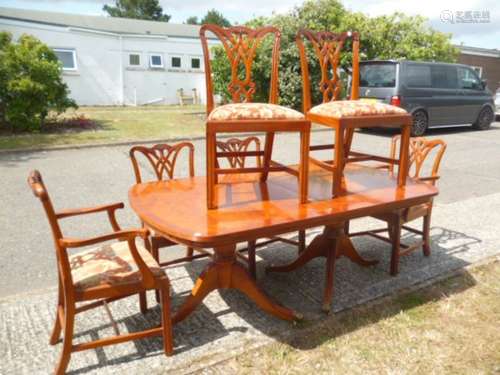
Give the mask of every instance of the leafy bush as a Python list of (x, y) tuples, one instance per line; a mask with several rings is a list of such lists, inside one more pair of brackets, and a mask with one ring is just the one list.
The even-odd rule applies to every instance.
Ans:
[(13, 43), (11, 34), (4, 32), (0, 32), (0, 100), (1, 126), (12, 130), (21, 131), (25, 130), (34, 131), (40, 130), (50, 110), (60, 113), (71, 107), (76, 108), (76, 103), (68, 97), (69, 92), (66, 84), (62, 81), (60, 64), (54, 52), (47, 46), (31, 35), (23, 35), (19, 38), (18, 43)]
[[(451, 35), (435, 31), (427, 26), (425, 18), (418, 16), (412, 17), (399, 13), (371, 18), (364, 14), (351, 12), (345, 9), (338, 0), (311, 0), (283, 15), (274, 15), (268, 18), (259, 17), (248, 22), (246, 26), (253, 27), (268, 25), (276, 26), (281, 32), (282, 39), (281, 46), (279, 78), (280, 90), (280, 103), (301, 110), (302, 100), (302, 84), (299, 55), (295, 40), (298, 30), (302, 28), (314, 30), (327, 30), (335, 32), (356, 31), (360, 32), (360, 60), (381, 59), (402, 59), (440, 61), (451, 62), (455, 61), (459, 51), (450, 42)], [(258, 50), (252, 72), (252, 76), (257, 85), (254, 101), (267, 101), (271, 66), (271, 54), (272, 44), (269, 40), (263, 42), (262, 47)], [(230, 81), (231, 71), (225, 52), (221, 46), (214, 46), (212, 50), (213, 59), (212, 66), (215, 92), (223, 97), (224, 101), (231, 101), (227, 87)], [(318, 88), (320, 77), (319, 65), (314, 57), (313, 51), (308, 50), (313, 103), (320, 103), (321, 97)], [(346, 73), (350, 68), (352, 59), (351, 46), (346, 45), (341, 56), (341, 66)], [(348, 81), (345, 74), (343, 80)]]

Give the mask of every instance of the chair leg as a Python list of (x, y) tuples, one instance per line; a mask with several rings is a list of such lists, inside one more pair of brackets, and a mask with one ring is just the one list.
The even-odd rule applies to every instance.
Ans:
[(61, 325), (59, 317), (59, 309), (61, 309), (62, 308), (64, 303), (63, 299), (63, 295), (62, 286), (59, 278), (58, 283), (58, 301), (56, 309), (55, 320), (54, 326), (52, 331), (51, 336), (49, 341), (50, 345), (54, 345), (59, 341), (61, 332)]
[(305, 250), (306, 246), (305, 242), (306, 236), (306, 231), (304, 230), (299, 230), (298, 233), (298, 252), (299, 254), (303, 252)]
[(194, 251), (192, 247), (187, 247), (186, 254), (187, 257), (192, 257), (194, 253)]
[(65, 311), (64, 322), (64, 329), (63, 346), (59, 362), (55, 370), (55, 374), (60, 375), (64, 374), (69, 363), (71, 355), (72, 343), (74, 324), (75, 309), (74, 302), (70, 304), (65, 306), (64, 311)]
[(430, 230), (431, 214), (429, 213), (423, 217), (423, 252), (425, 256), (430, 256), (431, 252), (430, 245)]
[(248, 257), (248, 269), (250, 274), (255, 281), (256, 277), (256, 241), (254, 240), (248, 242), (248, 253), (247, 251)]
[[(153, 257), (158, 264), (159, 262), (159, 249), (157, 240), (155, 238), (151, 238), (151, 252)], [(155, 298), (157, 303), (160, 303), (160, 294), (158, 290), (155, 290)], [(141, 308), (141, 313), (142, 311), (142, 306)], [(146, 308), (147, 310), (147, 306), (146, 304)]]
[(207, 185), (207, 205), (208, 209), (212, 209), (216, 208), (215, 195), (215, 184), (217, 184), (217, 176), (215, 172), (216, 160), (216, 137), (215, 133), (209, 132), (207, 130), (206, 139), (206, 144), (207, 152), (206, 150), (207, 175), (206, 179)]
[(264, 150), (263, 163), (264, 173), (263, 171), (259, 180), (263, 182), (267, 180), (268, 174), (268, 168), (270, 167), (270, 163), (272, 158), (272, 152), (274, 140), (275, 133), (273, 132), (268, 132), (270, 133), (266, 133), (265, 140)]
[(350, 222), (348, 221), (346, 221), (344, 225), (344, 231), (347, 237), (348, 235), (349, 237), (350, 226)]
[(307, 203), (308, 199), (308, 181), (309, 159), (310, 131), (309, 128), (307, 131), (302, 131), (300, 134), (300, 153), (299, 176), (299, 193), (300, 203)]
[(139, 295), (139, 300), (140, 310), (142, 314), (144, 314), (146, 313), (148, 309), (147, 304), (147, 297), (146, 292), (140, 292)]
[(170, 308), (170, 303), (169, 286), (168, 284), (160, 289), (161, 297), (162, 320), (163, 334), (163, 343), (164, 351), (165, 355), (169, 356), (173, 354), (173, 341), (172, 326)]
[(390, 274), (395, 277), (399, 271), (400, 246), (401, 228), (402, 224), (401, 223), (401, 218), (398, 216), (393, 219), (391, 225), (390, 223), (389, 231), (392, 243), (391, 263), (390, 270)]

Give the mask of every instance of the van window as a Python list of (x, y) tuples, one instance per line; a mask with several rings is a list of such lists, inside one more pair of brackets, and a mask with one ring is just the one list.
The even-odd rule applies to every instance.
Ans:
[(442, 66), (436, 65), (438, 66), (431, 66), (431, 70), (432, 86), (433, 88), (452, 89), (457, 89), (457, 74), (456, 67), (452, 66)]
[(396, 75), (396, 64), (390, 63), (372, 63), (368, 64), (360, 64), (360, 87), (395, 87)]
[(470, 89), (481, 90), (483, 89), (482, 84), (476, 74), (472, 69), (464, 67), (458, 67), (458, 76), (459, 88), (464, 89)]
[(411, 64), (406, 65), (406, 83), (408, 87), (431, 87), (431, 70), (429, 65)]

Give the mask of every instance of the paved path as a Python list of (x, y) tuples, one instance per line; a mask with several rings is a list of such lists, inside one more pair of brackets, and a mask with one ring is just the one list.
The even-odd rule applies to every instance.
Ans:
[[(3, 260), (0, 266), (0, 310), (0, 373), (45, 373), (50, 371), (61, 347), (52, 348), (47, 345), (48, 332), (53, 319), (55, 272), (54, 252), (46, 221), (40, 205), (31, 194), (25, 182), (29, 169), (38, 168), (43, 174), (57, 208), (77, 207), (117, 201), (127, 201), (127, 191), (133, 180), (126, 147), (104, 147), (88, 149), (0, 155), (0, 169), (3, 190), (0, 211), (0, 227), (3, 235), (0, 239), (0, 248)], [(418, 251), (403, 259), (401, 275), (394, 279), (387, 275), (389, 254), (385, 245), (367, 239), (356, 239), (360, 251), (367, 256), (382, 257), (381, 264), (368, 270), (354, 265), (344, 259), (339, 262), (336, 278), (335, 312), (340, 310), (430, 279), (454, 269), (460, 268), (500, 252), (500, 124), (496, 123), (491, 131), (443, 130), (431, 132), (430, 136), (444, 138), (449, 145), (442, 167), (441, 193), (436, 202), (432, 224), (433, 256), (425, 259)], [(248, 345), (257, 345), (293, 334), (296, 329), (261, 312), (245, 297), (232, 291), (212, 293), (201, 308), (187, 320), (174, 328), (177, 355), (169, 359), (162, 357), (160, 341), (151, 340), (75, 354), (70, 369), (80, 372), (110, 372), (160, 373), (170, 369), (188, 371), (224, 358)], [(276, 244), (259, 252), (259, 283), (277, 300), (304, 313), (309, 322), (324, 318), (318, 312), (320, 292), (317, 285), (323, 285), (323, 262), (319, 259), (301, 270), (290, 274), (263, 276), (262, 271), (266, 264), (286, 262), (295, 256), (295, 251)], [(113, 310), (125, 330), (135, 330), (146, 324), (155, 324), (159, 318), (157, 307), (144, 317), (139, 314), (136, 299), (130, 298), (117, 304)], [(174, 290), (174, 305), (180, 303), (182, 295), (188, 290), (205, 262), (201, 261), (169, 270)], [(86, 315), (76, 324), (81, 339), (105, 335), (110, 328), (100, 311)], [(94, 216), (95, 220), (68, 220), (63, 230), (72, 236), (96, 234), (105, 230), (105, 217)], [(390, 141), (390, 133), (359, 133), (356, 138), (356, 149), (385, 153)], [(280, 135), (276, 158), (286, 162), (295, 162), (290, 155), (298, 145), (297, 138)], [(203, 174), (204, 142), (196, 142), (196, 171)], [(139, 224), (130, 209), (126, 208), (119, 218), (124, 227)], [(313, 134), (313, 142), (321, 142), (332, 135), (328, 132), (318, 132)], [(363, 219), (354, 223), (354, 229), (374, 225), (373, 221)]]

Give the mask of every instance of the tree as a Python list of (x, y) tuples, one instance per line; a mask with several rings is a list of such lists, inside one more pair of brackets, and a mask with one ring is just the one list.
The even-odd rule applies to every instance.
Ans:
[(222, 13), (219, 12), (215, 9), (210, 9), (205, 16), (201, 19), (200, 24), (213, 24), (218, 25), (222, 27), (230, 27), (231, 25), (230, 21), (224, 17)]
[(146, 20), (161, 21), (168, 22), (172, 15), (164, 14), (158, 0), (116, 0), (114, 7), (106, 4), (103, 6), (103, 10), (107, 12), (111, 17), (129, 18)]
[(196, 16), (190, 16), (192, 17), (188, 17), (185, 22), (186, 24), (197, 25), (199, 24), (198, 17)]
[(0, 113), (3, 127), (7, 127), (11, 130), (39, 130), (50, 110), (60, 113), (71, 107), (76, 108), (76, 103), (68, 97), (69, 91), (67, 86), (61, 79), (61, 65), (53, 51), (47, 46), (34, 37), (25, 34), (20, 37), (17, 43), (12, 43), (12, 34), (5, 32), (0, 32)]
[[(360, 33), (360, 60), (379, 59), (403, 59), (441, 61), (450, 62), (455, 61), (459, 51), (450, 42), (451, 35), (442, 33), (428, 27), (421, 16), (412, 17), (399, 13), (371, 18), (361, 13), (354, 13), (346, 10), (338, 0), (310, 0), (295, 8), (287, 14), (277, 14), (267, 18), (257, 17), (246, 24), (250, 27), (273, 25), (281, 31), (281, 46), (279, 76), (280, 103), (301, 110), (302, 98), (302, 84), (299, 55), (295, 40), (298, 29), (325, 30), (336, 32), (352, 30)], [(270, 38), (266, 38), (258, 50), (251, 74), (257, 85), (254, 101), (267, 101), (268, 88), (271, 66), (270, 62), (272, 45)], [(230, 67), (225, 53), (221, 46), (212, 47), (213, 60), (212, 65), (214, 76), (214, 89), (226, 100), (231, 99), (227, 90), (230, 77)], [(310, 63), (311, 86), (313, 90), (313, 102), (320, 103), (320, 91), (314, 89), (319, 81), (319, 67), (312, 51), (307, 49)], [(341, 66), (344, 71), (348, 71), (352, 63), (351, 47), (346, 45), (342, 53)]]

